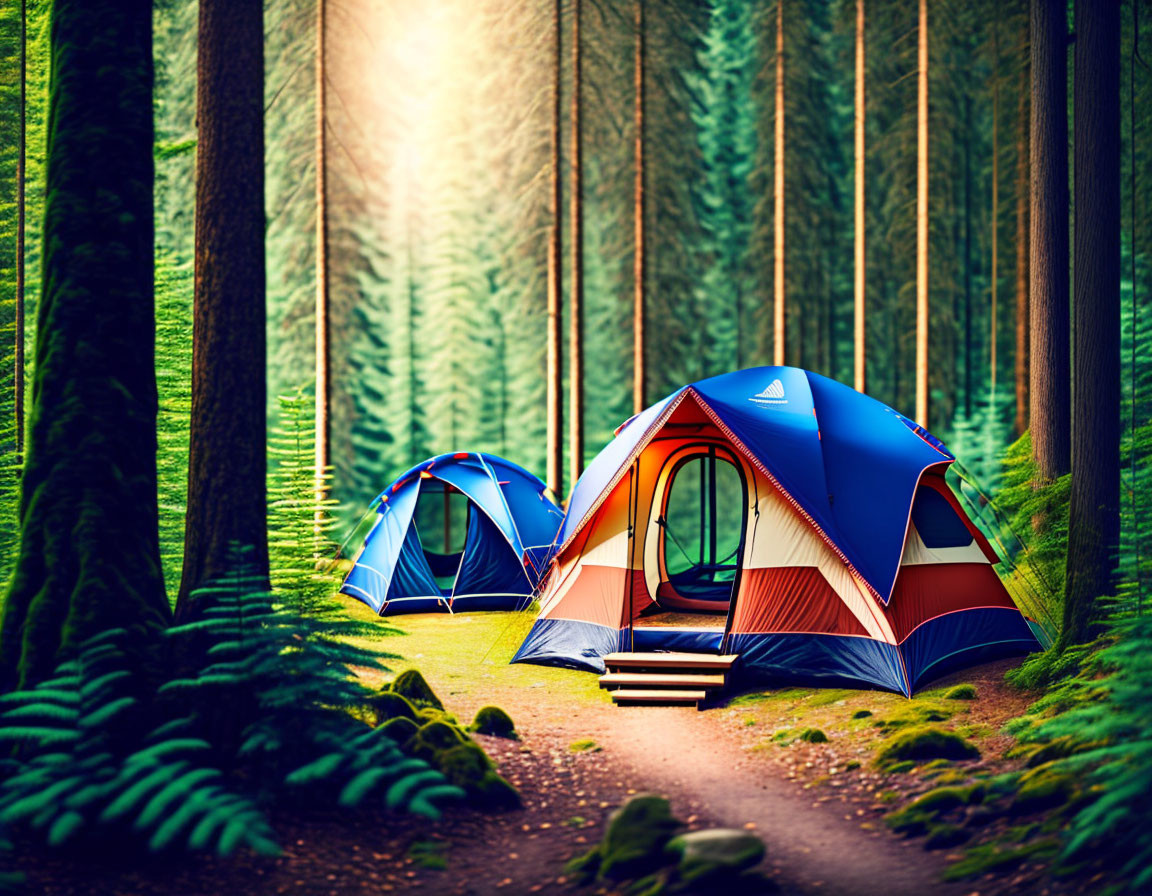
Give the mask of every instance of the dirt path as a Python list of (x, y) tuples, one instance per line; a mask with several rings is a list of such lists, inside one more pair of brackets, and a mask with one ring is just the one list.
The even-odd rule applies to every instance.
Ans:
[(674, 808), (689, 803), (704, 805), (728, 827), (752, 827), (767, 843), (770, 874), (786, 888), (804, 892), (869, 896), (880, 892), (893, 896), (920, 896), (929, 892), (943, 896), (971, 891), (940, 882), (941, 860), (893, 837), (885, 830), (864, 831), (851, 808), (839, 802), (819, 802), (794, 783), (778, 778), (778, 770), (738, 747), (731, 732), (722, 729), (718, 717), (686, 708), (614, 708), (599, 714), (595, 735), (609, 757), (618, 757), (645, 788), (671, 795)]

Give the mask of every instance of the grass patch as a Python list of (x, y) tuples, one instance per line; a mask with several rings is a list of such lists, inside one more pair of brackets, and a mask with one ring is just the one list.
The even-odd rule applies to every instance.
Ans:
[(829, 739), (825, 733), (820, 728), (806, 728), (800, 732), (797, 739), (809, 743), (827, 743)]
[(961, 684), (953, 687), (944, 694), (945, 699), (971, 701), (977, 699), (978, 695), (975, 687), (970, 684)]
[(594, 740), (590, 738), (583, 738), (572, 742), (569, 746), (569, 750), (574, 753), (588, 753), (601, 751), (602, 747)]
[(811, 707), (816, 707), (827, 706), (843, 702), (857, 694), (857, 691), (845, 689), (824, 689), (814, 693), (811, 698), (807, 701), (807, 705)]

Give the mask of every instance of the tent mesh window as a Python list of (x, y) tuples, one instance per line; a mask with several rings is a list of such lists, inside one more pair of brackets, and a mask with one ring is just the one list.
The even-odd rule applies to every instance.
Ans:
[(680, 463), (673, 472), (666, 507), (664, 533), (664, 559), (669, 582), (679, 597), (695, 600), (716, 601), (718, 610), (726, 607), (739, 561), (738, 557), (743, 525), (743, 486), (739, 473), (733, 464), (713, 452), (694, 456)]

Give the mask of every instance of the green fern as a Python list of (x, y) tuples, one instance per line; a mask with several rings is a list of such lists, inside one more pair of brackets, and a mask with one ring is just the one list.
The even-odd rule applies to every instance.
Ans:
[[(15, 746), (15, 758), (7, 761), (0, 786), (0, 823), (39, 835), (51, 847), (137, 842), (154, 851), (190, 846), (188, 834), (225, 808), (231, 818), (246, 819), (244, 835), (224, 838), (224, 828), (216, 828), (216, 836), (202, 836), (196, 848), (212, 848), (223, 855), (241, 846), (272, 855), (278, 852), (268, 823), (250, 800), (227, 791), (220, 783), (221, 771), (201, 762), (211, 747), (206, 741), (186, 736), (187, 719), (169, 721), (148, 731), (152, 709), (146, 695), (134, 691), (135, 680), (127, 668), (129, 660), (119, 646), (125, 632), (113, 629), (85, 643), (76, 659), (61, 663), (53, 677), (34, 688), (0, 696), (0, 742)], [(133, 733), (144, 730), (142, 739)]]
[(1093, 653), (1084, 647), (1079, 657), (1082, 673), (1066, 680), (1030, 708), (1029, 714), (1013, 726), (1023, 740), (1044, 744), (1063, 742), (1065, 757), (1055, 760), (1056, 768), (1073, 773), (1086, 783), (1084, 799), (1074, 810), (1067, 828), (1063, 861), (1069, 865), (1087, 860), (1114, 871), (1128, 892), (1147, 892), (1152, 883), (1152, 794), (1152, 732), (1147, 719), (1148, 694), (1152, 691), (1152, 665), (1147, 661), (1152, 649), (1152, 615), (1125, 616), (1121, 610), (1115, 617), (1105, 646)]
[(196, 675), (170, 681), (161, 687), (162, 695), (177, 695), (203, 718), (211, 718), (211, 707), (229, 707), (228, 718), (240, 724), (226, 739), (237, 743), (232, 761), (242, 764), (246, 775), (267, 798), (332, 799), (342, 806), (356, 805), (373, 792), (384, 793), (407, 781), (411, 791), (405, 799), (389, 806), (432, 816), (439, 815), (438, 804), (464, 796), (421, 760), (409, 759), (381, 729), (373, 729), (353, 716), (371, 694), (352, 669), (383, 669), (384, 653), (351, 642), (361, 631), (360, 624), (331, 613), (307, 614), (279, 603), (280, 595), (261, 590), (258, 579), (245, 571), (242, 556), (237, 556), (236, 574), (197, 593), (204, 609), (201, 621), (171, 630), (177, 654), (184, 638), (210, 642), (205, 665)]

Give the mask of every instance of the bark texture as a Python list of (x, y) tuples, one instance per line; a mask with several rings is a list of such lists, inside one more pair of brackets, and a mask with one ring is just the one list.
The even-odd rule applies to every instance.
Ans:
[(1034, 459), (1042, 479), (1049, 481), (1070, 471), (1070, 410), (1068, 205), (1066, 15), (1063, 0), (1032, 0), (1030, 13), (1032, 101), (1030, 121), (1030, 228), (1029, 251), (1030, 349), (1030, 424)]
[(571, 179), (570, 190), (571, 245), (570, 328), (569, 346), (571, 355), (569, 376), (571, 409), (570, 428), (570, 479), (574, 485), (583, 470), (584, 440), (583, 425), (584, 373), (583, 202), (582, 94), (581, 0), (573, 0), (572, 13)]
[(254, 574), (267, 577), (266, 492), (265, 277), (263, 183), (263, 51), (262, 4), (256, 0), (200, 0), (198, 53), (194, 332), (189, 472), (183, 575), (176, 610), (177, 622), (197, 617), (192, 592), (228, 570), (234, 547), (249, 547)]
[(1077, 0), (1075, 9), (1074, 152), (1075, 201), (1074, 376), (1072, 443), (1072, 479), (1069, 514), (1069, 537), (1062, 645), (1084, 642), (1092, 637), (1098, 597), (1111, 594), (1119, 535), (1120, 385), (1120, 161), (1120, 5), (1112, 0)]
[(556, 0), (553, 6), (554, 51), (551, 108), (550, 183), (550, 228), (548, 245), (546, 313), (547, 317), (546, 354), (546, 418), (547, 484), (557, 501), (563, 501), (563, 432), (561, 311), (562, 307), (562, 266), (561, 261), (562, 193), (560, 167), (561, 137), (562, 23), (562, 0)]
[(156, 467), (157, 396), (154, 367), (153, 256), (153, 161), (151, 4), (140, 0), (57, 0), (53, 7), (43, 271), (33, 396), (20, 503), (21, 544), (0, 627), (0, 686), (27, 685), (48, 676), (60, 655), (94, 635), (116, 626), (129, 630), (128, 648), (145, 651), (170, 617), (159, 560)]
[(635, 0), (634, 100), (634, 266), (633, 275), (634, 289), (633, 312), (633, 414), (638, 413), (646, 407), (645, 310), (646, 262), (645, 203), (645, 0)]

